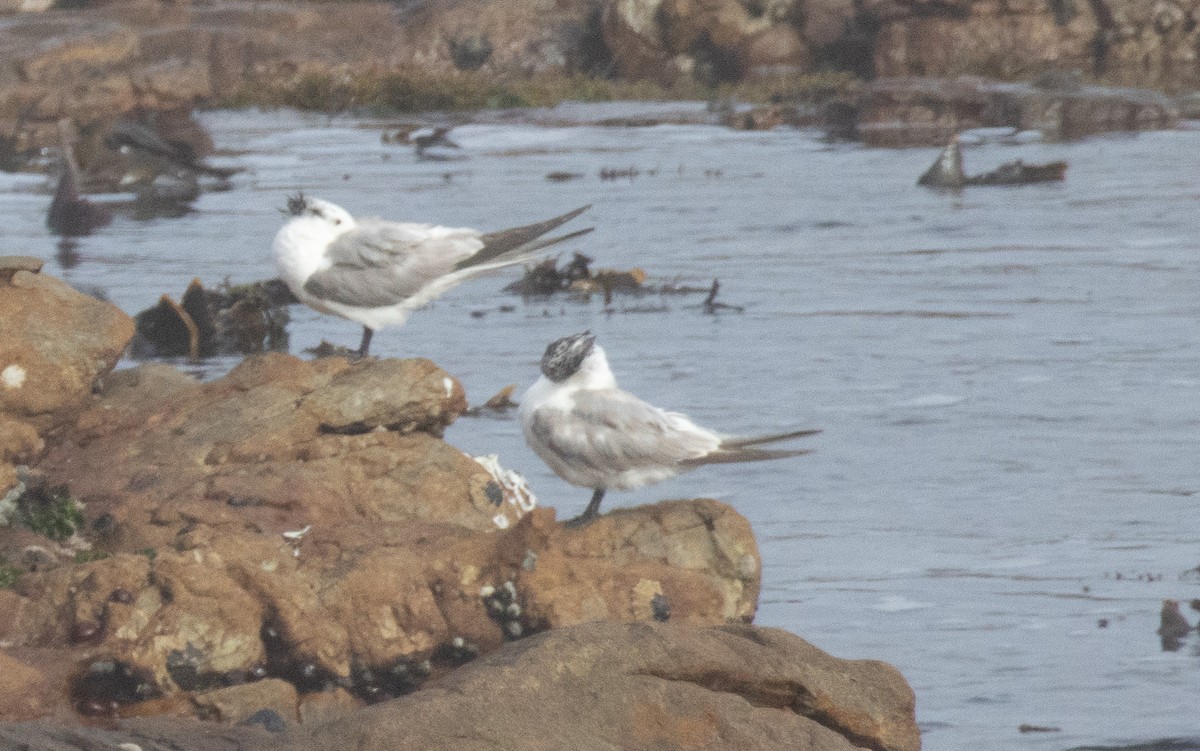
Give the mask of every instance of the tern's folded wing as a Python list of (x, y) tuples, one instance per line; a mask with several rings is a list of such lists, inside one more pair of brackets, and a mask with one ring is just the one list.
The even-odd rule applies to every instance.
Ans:
[(702, 456), (718, 448), (719, 440), (714, 434), (697, 426), (683, 415), (664, 411), (620, 390), (613, 389), (576, 394), (574, 407), (570, 411), (540, 410), (534, 413), (531, 428), (538, 440), (564, 462), (613, 473), (656, 467), (673, 467), (682, 462)]
[(477, 231), (424, 225), (366, 221), (354, 230), (343, 234), (328, 247), (326, 254), (332, 265), (311, 275), (305, 285), (305, 290), (320, 299), (358, 307), (383, 307), (400, 303), (454, 270), (455, 264), (479, 250), (483, 246)]

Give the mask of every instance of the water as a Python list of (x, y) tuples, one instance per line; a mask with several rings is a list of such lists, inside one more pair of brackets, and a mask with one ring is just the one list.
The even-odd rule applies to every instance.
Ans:
[[(145, 222), (122, 220), (81, 244), (79, 266), (63, 270), (42, 221), (49, 199), (41, 179), (2, 177), (0, 203), (9, 251), (44, 256), (52, 273), (103, 290), (127, 312), (149, 307), (164, 291), (178, 296), (190, 279), (250, 281), (275, 275), (268, 249), (287, 194), (302, 189), (361, 212), (493, 229), (543, 218), (589, 202), (596, 232), (572, 246), (610, 268), (644, 267), (655, 281), (722, 282), (722, 298), (746, 312), (709, 317), (692, 307), (699, 299), (667, 298), (668, 312), (606, 314), (600, 301), (524, 304), (499, 292), (515, 272), (459, 287), (400, 329), (376, 335), (372, 351), (383, 356), (428, 356), (461, 379), (476, 404), (511, 382), (525, 389), (549, 340), (588, 328), (598, 334), (624, 387), (729, 433), (823, 426), (812, 456), (772, 465), (710, 467), (640, 492), (609, 495), (605, 507), (707, 495), (730, 502), (754, 523), (765, 561), (759, 624), (787, 628), (840, 657), (884, 659), (900, 667), (915, 689), (926, 749), (1055, 749), (1199, 737), (1200, 636), (1164, 653), (1155, 634), (1161, 598), (1200, 598), (1200, 580), (1180, 575), (1200, 563), (1196, 457), (1200, 454), (1199, 213), (1200, 130), (1099, 138), (1073, 144), (978, 145), (967, 150), (968, 172), (981, 172), (1012, 159), (1071, 162), (1066, 184), (943, 195), (914, 186), (936, 150), (889, 151), (823, 143), (813, 131), (743, 133), (699, 125), (617, 128), (478, 123), (454, 131), (471, 158), (461, 163), (416, 163), (408, 149), (380, 144), (379, 131), (350, 120), (239, 112), (205, 116), (218, 144), (241, 153), (226, 160), (249, 167), (231, 192), (206, 194), (188, 218)], [(590, 493), (559, 481), (524, 445), (513, 419), (460, 419), (446, 439), (472, 454), (497, 453), (565, 517), (580, 512)], [(294, 353), (325, 339), (355, 345), (358, 326), (296, 308), (291, 329)], [(600, 181), (599, 169), (633, 167), (642, 173), (632, 180)], [(545, 180), (548, 171), (582, 172), (585, 177), (565, 184)], [(1061, 728), (1053, 733), (1018, 733), (1021, 723)], [(219, 360), (200, 369), (210, 377), (233, 364)], [(617, 298), (616, 309), (659, 302)]]

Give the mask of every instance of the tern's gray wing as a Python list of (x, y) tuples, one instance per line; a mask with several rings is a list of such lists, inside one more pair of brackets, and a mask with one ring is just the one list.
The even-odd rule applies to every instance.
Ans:
[(618, 389), (607, 389), (576, 394), (574, 407), (568, 412), (541, 410), (534, 413), (530, 428), (538, 440), (568, 463), (582, 465), (598, 471), (617, 473), (652, 467), (673, 467), (687, 460), (693, 460), (717, 448), (719, 440), (714, 434), (697, 426), (683, 415), (662, 410)]
[(455, 265), (483, 247), (477, 231), (466, 229), (452, 229), (427, 225), (397, 223), (374, 220), (362, 222), (357, 228), (340, 236), (327, 248), (326, 255), (332, 266), (312, 274), (305, 284), (305, 291), (320, 299), (363, 308), (392, 306), (406, 300), (440, 278), (454, 271)]

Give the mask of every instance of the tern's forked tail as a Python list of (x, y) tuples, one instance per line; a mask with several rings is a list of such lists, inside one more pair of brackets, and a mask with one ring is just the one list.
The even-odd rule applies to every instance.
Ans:
[(782, 433), (751, 437), (724, 437), (721, 443), (721, 449), (731, 449), (755, 446), (819, 434), (823, 431), (819, 429), (804, 429)]
[(750, 437), (725, 437), (719, 447), (705, 456), (683, 462), (685, 464), (697, 466), (704, 464), (759, 461), (793, 457), (812, 453), (812, 449), (769, 449), (757, 448), (762, 445), (821, 433), (820, 429), (807, 429), (769, 435)]

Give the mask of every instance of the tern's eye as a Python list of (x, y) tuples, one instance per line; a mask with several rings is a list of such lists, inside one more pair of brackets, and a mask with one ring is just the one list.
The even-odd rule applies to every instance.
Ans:
[(334, 219), (333, 223), (336, 225), (340, 225), (341, 224), (341, 220), (339, 219)]

